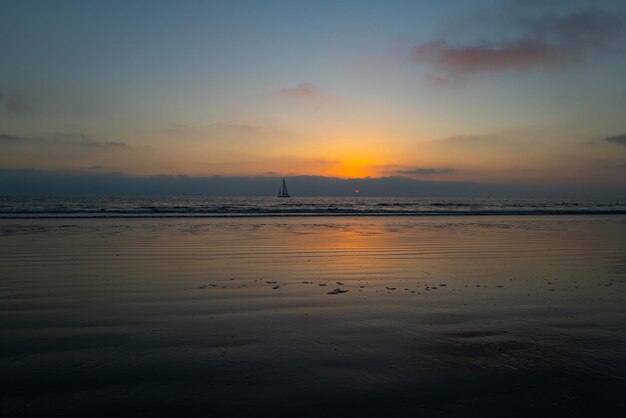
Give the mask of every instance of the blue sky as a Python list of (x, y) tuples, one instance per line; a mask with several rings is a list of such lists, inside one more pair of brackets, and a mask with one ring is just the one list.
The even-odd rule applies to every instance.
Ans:
[(626, 187), (626, 133), (626, 53), (626, 4), (619, 1), (517, 1), (213, 1), (181, 2), (147, 1), (4, 2), (0, 41), (4, 64), (0, 68), (0, 168), (116, 172), (138, 175), (165, 174), (210, 175), (317, 175), (350, 177), (406, 175), (427, 180), (483, 182), (493, 180), (518, 184), (607, 185)]

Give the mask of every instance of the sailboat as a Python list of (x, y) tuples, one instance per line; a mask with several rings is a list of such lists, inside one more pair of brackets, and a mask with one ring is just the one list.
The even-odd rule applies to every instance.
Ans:
[(288, 192), (287, 186), (286, 185), (284, 177), (282, 181), (282, 186), (280, 187), (278, 192), (277, 197), (290, 197), (290, 195)]

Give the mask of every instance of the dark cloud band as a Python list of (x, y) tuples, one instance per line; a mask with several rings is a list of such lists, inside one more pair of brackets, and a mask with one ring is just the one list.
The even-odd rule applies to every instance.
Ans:
[(0, 134), (0, 143), (27, 144), (58, 145), (75, 146), (101, 148), (131, 148), (127, 143), (116, 141), (98, 141), (81, 132), (69, 133), (56, 132), (58, 133), (50, 133), (36, 137), (12, 135), (13, 134)]
[(444, 40), (436, 40), (422, 43), (415, 46), (411, 53), (411, 61), (418, 63), (426, 63), (449, 74), (458, 75), (492, 71), (521, 70), (542, 67), (559, 67), (571, 65), (580, 62), (589, 52), (608, 49), (622, 33), (623, 18), (598, 9), (591, 9), (563, 15), (546, 15), (540, 18), (525, 19), (521, 29), (522, 35), (515, 39), (470, 44), (464, 43), (454, 44)]
[(626, 134), (622, 134), (620, 135), (604, 138), (604, 141), (617, 145), (626, 147)]

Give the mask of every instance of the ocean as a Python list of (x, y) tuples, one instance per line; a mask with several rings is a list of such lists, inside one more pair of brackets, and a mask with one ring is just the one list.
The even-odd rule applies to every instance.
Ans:
[(336, 198), (320, 197), (292, 198), (260, 197), (148, 197), (122, 198), (118, 197), (104, 198), (79, 197), (67, 198), (5, 198), (0, 198), (0, 217), (6, 218), (33, 217), (206, 217), (265, 216), (329, 216), (333, 215), (356, 216), (407, 216), (430, 215), (538, 215), (559, 214), (563, 215), (594, 214), (626, 214), (626, 199), (595, 199), (579, 200), (468, 198), (457, 199), (443, 198)]

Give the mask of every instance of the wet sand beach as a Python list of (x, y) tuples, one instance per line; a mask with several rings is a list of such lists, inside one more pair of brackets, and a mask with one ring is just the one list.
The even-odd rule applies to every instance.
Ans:
[(405, 217), (279, 217), (192, 219), (0, 219), (0, 373), (2, 380), (0, 416), (208, 416), (212, 417), (281, 416), (316, 417), (517, 416), (625, 416), (626, 407), (626, 217), (622, 215), (545, 216)]

